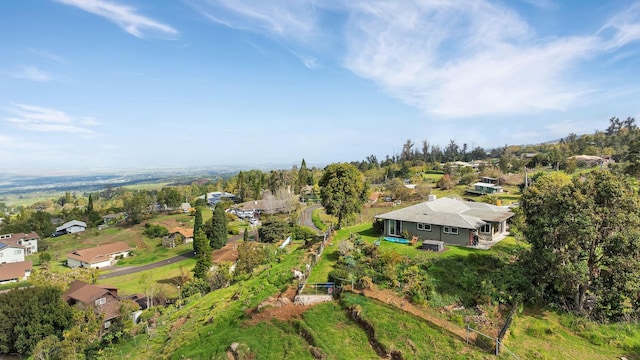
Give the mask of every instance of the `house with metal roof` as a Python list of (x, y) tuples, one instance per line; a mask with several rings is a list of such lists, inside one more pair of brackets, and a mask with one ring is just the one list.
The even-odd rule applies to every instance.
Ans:
[(375, 218), (384, 222), (384, 236), (391, 237), (400, 237), (407, 234), (421, 240), (433, 240), (442, 241), (446, 244), (468, 246), (477, 245), (479, 241), (490, 242), (497, 242), (508, 234), (507, 220), (514, 215), (508, 208), (484, 203), (473, 202), (450, 198), (440, 198), (375, 216)]
[(100, 268), (113, 265), (120, 258), (128, 257), (133, 249), (127, 244), (123, 242), (115, 242), (94, 247), (77, 250), (71, 253), (67, 254), (67, 266), (74, 268), (78, 267), (89, 268)]
[(84, 222), (76, 220), (72, 220), (72, 221), (67, 222), (62, 225), (57, 227), (55, 232), (59, 235), (64, 233), (69, 234), (78, 232), (85, 231), (88, 225)]

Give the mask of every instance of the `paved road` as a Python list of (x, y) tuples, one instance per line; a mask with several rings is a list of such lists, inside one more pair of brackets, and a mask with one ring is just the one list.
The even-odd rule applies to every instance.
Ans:
[[(99, 279), (106, 279), (119, 276), (126, 275), (139, 272), (164, 266), (185, 260), (194, 257), (195, 255), (193, 251), (188, 251), (177, 256), (157, 262), (141, 266), (135, 267), (130, 267), (119, 269), (118, 268), (110, 273), (101, 275), (100, 274)], [(235, 235), (228, 239), (227, 243), (231, 243), (243, 238), (242, 235)]]
[(309, 227), (313, 229), (318, 233), (322, 232), (321, 230), (316, 227), (312, 220), (312, 214), (314, 210), (322, 208), (322, 206), (320, 205), (315, 205), (308, 207), (303, 209), (303, 210), (300, 215), (300, 218), (299, 223), (303, 226)]
[[(164, 266), (185, 260), (194, 257), (195, 255), (193, 251), (188, 251), (177, 256), (157, 262), (137, 267), (117, 268), (113, 271), (99, 276), (99, 279), (106, 279), (131, 274)], [(321, 205), (314, 205), (304, 209), (301, 213), (299, 221), (301, 225), (309, 227), (313, 229), (318, 233), (322, 232), (314, 225), (312, 219), (312, 215), (313, 211), (322, 207)], [(242, 235), (235, 235), (228, 239), (228, 244), (236, 241), (242, 239)]]

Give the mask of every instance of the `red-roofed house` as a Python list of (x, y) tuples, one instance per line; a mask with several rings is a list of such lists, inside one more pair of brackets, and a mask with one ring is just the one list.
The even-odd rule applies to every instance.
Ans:
[(166, 247), (172, 248), (179, 244), (188, 243), (192, 243), (194, 234), (193, 232), (193, 228), (188, 228), (176, 227), (171, 229), (168, 236), (163, 239), (163, 245)]
[(103, 316), (103, 326), (106, 330), (110, 325), (112, 320), (120, 316), (120, 302), (117, 293), (117, 288), (113, 287), (88, 284), (78, 280), (76, 280), (71, 283), (69, 290), (63, 294), (64, 300), (70, 305), (74, 305), (83, 304), (87, 306), (94, 306)]
[(6, 234), (0, 235), (0, 242), (4, 243), (8, 245), (17, 245), (25, 248), (26, 254), (27, 255), (38, 252), (38, 241), (40, 240), (40, 236), (35, 232), (28, 233), (24, 233)]
[(16, 262), (10, 263), (0, 264), (0, 284), (4, 284), (12, 282), (17, 282), (27, 280), (31, 274), (32, 266), (32, 261), (28, 261)]
[(118, 258), (122, 258), (130, 256), (132, 249), (130, 246), (123, 242), (114, 242), (116, 243), (105, 244), (100, 246), (78, 250), (71, 253), (67, 254), (67, 266), (74, 268), (78, 267), (91, 268), (99, 268), (114, 265)]

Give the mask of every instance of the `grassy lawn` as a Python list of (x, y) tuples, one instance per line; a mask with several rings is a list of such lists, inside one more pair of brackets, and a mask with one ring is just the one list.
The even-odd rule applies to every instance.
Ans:
[(453, 337), (449, 333), (442, 330), (409, 313), (399, 310), (395, 307), (358, 295), (350, 293), (345, 293), (342, 301), (345, 306), (356, 306), (360, 311), (361, 317), (373, 325), (375, 329), (375, 334), (379, 342), (383, 344), (387, 350), (399, 350), (406, 359), (492, 359), (496, 357), (476, 347), (470, 347), (461, 339)]
[[(135, 256), (129, 259), (124, 259), (118, 262), (118, 266), (126, 266), (143, 265), (175, 256), (191, 249), (192, 244), (184, 244), (171, 249), (163, 247), (161, 238), (150, 238), (142, 234), (144, 226), (140, 224), (127, 227), (110, 227), (102, 230), (90, 229), (84, 232), (43, 239), (42, 244), (44, 249), (52, 255), (52, 262), (61, 262), (67, 259), (65, 255), (76, 250), (121, 241), (133, 247)], [(191, 226), (192, 217), (184, 214), (174, 214), (172, 215), (162, 215), (147, 221), (151, 224), (157, 224), (167, 227), (180, 224), (187, 227)]]
[(522, 359), (618, 359), (623, 356), (630, 360), (635, 359), (640, 359), (640, 326), (632, 324), (596, 324), (569, 314), (559, 315), (553, 312), (532, 310), (527, 310), (522, 314), (517, 316), (505, 340), (505, 345)]
[(143, 286), (139, 282), (143, 274), (148, 273), (155, 281), (165, 296), (176, 299), (179, 295), (179, 290), (176, 286), (179, 284), (178, 279), (184, 270), (192, 276), (191, 271), (195, 265), (196, 259), (188, 259), (186, 260), (146, 271), (116, 277), (112, 278), (99, 280), (98, 284), (113, 286), (119, 289), (119, 295), (130, 295), (143, 292)]
[(321, 258), (321, 259), (312, 270), (308, 280), (311, 283), (317, 283), (326, 282), (329, 274), (333, 269), (338, 259), (339, 254), (337, 244), (341, 241), (349, 238), (350, 234), (359, 232), (371, 227), (370, 223), (366, 223), (355, 226), (344, 228), (337, 231), (330, 245), (326, 246)]

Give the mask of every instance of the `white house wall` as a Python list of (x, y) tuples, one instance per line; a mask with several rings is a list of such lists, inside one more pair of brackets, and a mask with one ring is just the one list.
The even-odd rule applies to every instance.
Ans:
[(0, 263), (7, 263), (20, 262), (25, 261), (25, 250), (21, 248), (9, 247), (4, 247), (0, 252)]

